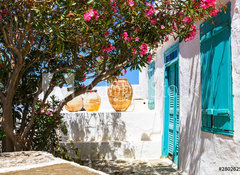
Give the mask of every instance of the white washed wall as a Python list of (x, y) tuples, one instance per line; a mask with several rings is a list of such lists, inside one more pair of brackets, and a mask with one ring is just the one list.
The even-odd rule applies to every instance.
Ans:
[[(116, 113), (109, 103), (107, 94), (108, 86), (94, 87), (98, 92), (101, 98), (101, 105), (99, 111), (95, 113), (80, 112), (70, 113), (63, 108), (62, 112), (68, 131), (68, 135), (63, 137), (64, 144), (69, 145), (69, 141), (73, 141), (75, 146), (82, 152), (81, 158), (84, 159), (104, 157), (106, 159), (139, 159), (137, 160), (146, 159), (158, 159), (161, 155), (161, 136), (160, 129), (161, 125), (159, 119), (159, 114), (156, 114), (156, 110), (149, 110), (147, 98), (148, 96), (148, 77), (147, 66), (139, 74), (139, 85), (132, 85), (133, 89), (133, 99), (132, 104), (126, 112)], [(61, 100), (68, 94), (66, 87), (62, 88), (56, 87), (50, 96), (54, 94)], [(139, 98), (145, 100), (134, 100)]]
[[(233, 94), (234, 112), (234, 137), (229, 137), (221, 135), (204, 132), (201, 131), (201, 106), (200, 57), (200, 38), (198, 33), (195, 39), (186, 43), (182, 41), (179, 45), (180, 58), (179, 59), (180, 81), (180, 130), (179, 153), (179, 169), (190, 175), (204, 175), (227, 174), (239, 174), (240, 172), (220, 172), (218, 167), (240, 167), (240, 0), (231, 1), (232, 29), (231, 37), (232, 59)], [(156, 102), (157, 110), (159, 113), (161, 124), (163, 124), (164, 100), (164, 70), (163, 55), (164, 51), (175, 43), (174, 41), (170, 41), (164, 45), (164, 47), (160, 48), (156, 57), (156, 64), (155, 81), (157, 86), (156, 89)], [(163, 130), (161, 126), (161, 133)]]

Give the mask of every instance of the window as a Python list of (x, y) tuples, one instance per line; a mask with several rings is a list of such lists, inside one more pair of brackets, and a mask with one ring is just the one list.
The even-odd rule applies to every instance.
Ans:
[(168, 64), (172, 64), (171, 63), (176, 61), (178, 58), (179, 47), (179, 43), (177, 43), (175, 44), (166, 51), (165, 51), (164, 55), (165, 59), (165, 63), (168, 63), (164, 66), (168, 66)]
[(201, 87), (202, 109), (202, 131), (226, 135), (231, 136), (233, 135), (233, 107), (232, 84), (231, 55), (231, 43), (230, 39), (231, 33), (231, 25), (230, 6), (230, 2), (224, 14), (224, 10), (211, 20), (215, 21), (215, 24), (209, 21), (202, 23), (200, 27), (200, 33), (201, 67)]
[(155, 107), (155, 84), (154, 79), (155, 65), (155, 61), (152, 61), (150, 65), (148, 67), (148, 108), (150, 109), (154, 109)]

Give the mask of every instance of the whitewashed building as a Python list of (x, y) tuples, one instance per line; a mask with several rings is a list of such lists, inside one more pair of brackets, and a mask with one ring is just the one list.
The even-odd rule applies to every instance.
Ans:
[[(225, 13), (223, 11), (213, 18), (217, 23), (213, 24), (207, 21), (197, 24), (198, 33), (193, 41), (185, 42), (179, 42), (171, 39), (157, 50), (157, 54), (150, 65), (140, 73), (138, 83), (132, 85), (134, 95), (132, 104), (127, 112), (117, 113), (110, 106), (107, 95), (107, 86), (96, 87), (101, 97), (101, 106), (99, 111), (95, 113), (80, 112), (70, 113), (64, 110), (65, 121), (70, 131), (64, 142), (74, 141), (83, 154), (83, 158), (131, 159), (157, 159), (167, 157), (175, 163), (180, 171), (191, 175), (240, 174), (240, 74), (240, 0), (220, 2), (228, 6)], [(63, 98), (67, 92), (56, 88), (54, 93)]]
[(180, 42), (171, 40), (158, 49), (157, 54), (154, 60), (155, 68), (154, 73), (155, 95), (155, 109), (160, 118), (161, 142), (161, 155), (168, 157), (178, 164), (178, 169), (187, 173), (187, 174), (194, 175), (200, 174), (204, 175), (211, 174), (239, 174), (240, 168), (239, 164), (240, 156), (240, 66), (240, 0), (224, 3), (229, 7), (224, 14), (224, 10), (214, 18), (215, 25), (208, 21), (197, 24), (198, 32), (194, 40), (187, 42)]

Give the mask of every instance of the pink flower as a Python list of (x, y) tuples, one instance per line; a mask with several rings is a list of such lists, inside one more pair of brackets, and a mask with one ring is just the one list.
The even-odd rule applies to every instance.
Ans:
[(115, 13), (117, 12), (117, 2), (116, 2), (112, 0), (111, 1), (113, 4), (112, 10), (114, 14)]
[(196, 30), (196, 26), (192, 25), (194, 26), (191, 26), (192, 31), (190, 31), (189, 35), (185, 40), (185, 41), (189, 41), (194, 39), (197, 32)]
[(137, 37), (136, 36), (135, 41), (139, 41), (140, 39), (141, 38)]
[(183, 20), (181, 21), (184, 23), (190, 23), (191, 22), (191, 18), (189, 16), (185, 16)]
[(145, 44), (144, 41), (140, 47), (139, 46), (140, 50), (140, 55), (143, 56), (141, 55), (146, 55), (148, 51), (147, 44)]
[(218, 12), (219, 14), (219, 10), (217, 8), (216, 10), (210, 11), (210, 15), (215, 16), (213, 17), (217, 16)]
[(127, 0), (128, 5), (131, 7), (135, 5), (136, 5), (136, 1), (132, 0)]
[(122, 75), (126, 75), (127, 72), (126, 69), (122, 70), (121, 73)]
[(125, 41), (128, 41), (129, 39), (127, 32), (123, 32), (122, 37)]
[(157, 19), (156, 18), (152, 18), (151, 21), (152, 24), (156, 24), (157, 23)]
[(53, 110), (53, 107), (51, 105), (50, 109)]
[(113, 50), (114, 48), (115, 50), (115, 46), (113, 46), (110, 44), (106, 45), (108, 46), (103, 46), (102, 51), (107, 51), (108, 52)]
[(90, 8), (86, 14), (84, 14), (84, 20), (86, 21), (90, 21), (92, 17), (96, 17), (95, 18), (97, 21), (99, 17), (99, 13), (98, 10), (91, 9)]
[(2, 12), (3, 14), (10, 15), (10, 13), (8, 9), (3, 9)]
[(110, 31), (109, 29), (107, 32), (106, 31), (104, 35), (107, 37), (108, 35), (109, 37)]
[(95, 20), (98, 20), (99, 16), (99, 11), (97, 10), (96, 9), (94, 13), (96, 14), (94, 14)]
[(165, 29), (165, 26), (163, 25), (159, 26), (162, 28), (160, 29)]
[(117, 8), (118, 7), (114, 6), (112, 8), (113, 13), (116, 13), (117, 12)]
[(169, 38), (166, 34), (165, 38), (165, 42), (166, 42), (170, 39)]
[(2, 15), (0, 13), (0, 19), (2, 19)]
[(156, 11), (154, 7), (151, 3), (147, 2), (146, 4), (149, 8), (147, 12), (145, 14), (146, 16), (151, 17), (153, 16), (151, 15), (154, 15)]
[(210, 7), (216, 8), (216, 0), (202, 0), (201, 5), (200, 3), (200, 7), (206, 9)]
[(152, 4), (148, 2), (146, 2), (146, 6), (152, 6)]
[(43, 108), (40, 112), (40, 114), (46, 113), (45, 112), (45, 110)]
[(86, 74), (83, 74), (83, 78), (80, 79), (80, 81), (86, 81)]
[(152, 58), (152, 55), (149, 53), (147, 57), (148, 61), (148, 63), (151, 62)]
[(49, 115), (52, 113), (50, 111), (46, 111), (46, 114)]
[(136, 52), (136, 48), (133, 48), (131, 52), (134, 56)]

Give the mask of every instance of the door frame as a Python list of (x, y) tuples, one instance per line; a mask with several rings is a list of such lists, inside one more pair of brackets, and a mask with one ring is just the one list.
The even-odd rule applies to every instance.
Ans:
[[(164, 85), (165, 83), (164, 90), (164, 101), (163, 126), (162, 145), (162, 157), (168, 157), (169, 151), (168, 153), (169, 139), (169, 98), (166, 97), (168, 97), (167, 94), (168, 93), (167, 88), (169, 88), (168, 81), (167, 69), (172, 66), (175, 65), (177, 66), (178, 85), (178, 91), (180, 87), (179, 75), (180, 77), (179, 68), (179, 43), (177, 43), (173, 45), (173, 46), (166, 50), (166, 51), (164, 54), (165, 67), (164, 72)], [(166, 63), (166, 58), (167, 56), (177, 50), (177, 57), (174, 59), (167, 62)], [(180, 128), (180, 122), (178, 127), (176, 126), (176, 122), (174, 122), (174, 131), (175, 133), (177, 128), (178, 130), (178, 151), (179, 149), (179, 138), (180, 132), (179, 134)], [(179, 164), (178, 160), (179, 154), (179, 150), (178, 152), (178, 156), (174, 156), (173, 154), (173, 158), (172, 161), (178, 165)], [(180, 121), (180, 92), (179, 94), (179, 123)], [(174, 145), (176, 145), (176, 139), (174, 139), (173, 142), (175, 142)], [(176, 151), (174, 148), (173, 153), (176, 153)]]

